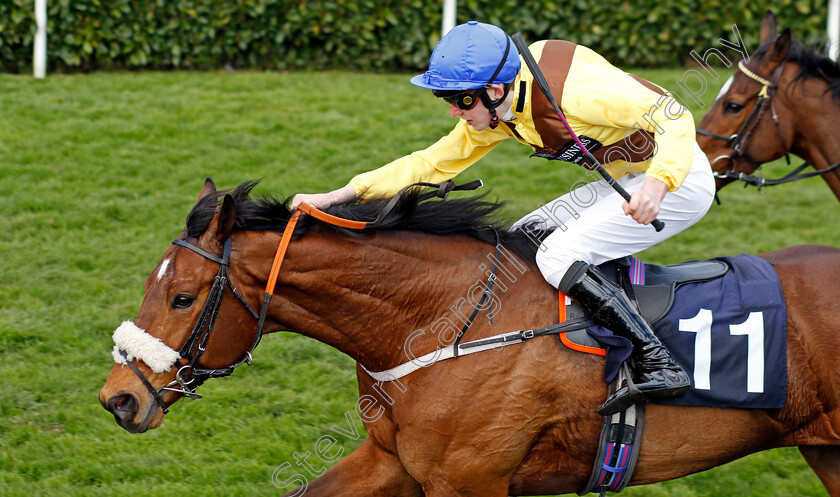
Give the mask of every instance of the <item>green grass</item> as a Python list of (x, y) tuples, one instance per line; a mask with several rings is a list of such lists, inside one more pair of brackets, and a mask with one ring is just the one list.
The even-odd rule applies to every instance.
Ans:
[[(257, 192), (288, 195), (301, 191), (322, 191), (342, 186), (353, 175), (430, 144), (454, 125), (444, 105), (407, 83), (407, 75), (368, 75), (348, 73), (147, 73), (55, 76), (39, 82), (27, 77), (0, 76), (0, 251), (3, 280), (0, 291), (0, 492), (4, 496), (101, 496), (127, 491), (136, 497), (198, 493), (211, 496), (278, 495), (270, 479), (275, 468), (307, 450), (334, 425), (345, 426), (344, 413), (353, 408), (356, 391), (353, 361), (328, 347), (303, 337), (281, 334), (267, 337), (256, 352), (256, 365), (202, 386), (203, 401), (176, 404), (161, 428), (142, 435), (129, 435), (100, 407), (96, 397), (111, 367), (111, 332), (124, 319), (134, 318), (143, 296), (143, 280), (180, 229), (206, 175), (225, 188), (249, 179), (264, 178)], [(698, 226), (641, 255), (648, 262), (666, 263), (740, 253), (756, 253), (801, 243), (840, 245), (840, 206), (820, 179), (813, 179), (759, 193), (732, 185), (721, 193), (722, 206), (715, 206)], [(678, 496), (825, 496), (825, 491), (794, 448), (758, 454), (717, 469), (672, 482), (626, 490), (627, 495)], [(528, 148), (507, 142), (459, 179), (483, 178), (493, 196), (508, 202), (504, 214), (514, 220), (587, 176), (575, 167), (528, 158)], [(682, 75), (681, 69), (638, 72), (667, 87)], [(712, 82), (706, 96), (711, 101), (720, 82)], [(360, 442), (340, 439), (347, 452)], [(769, 169), (778, 175), (787, 169), (777, 164)], [(699, 120), (703, 110), (691, 109)]]

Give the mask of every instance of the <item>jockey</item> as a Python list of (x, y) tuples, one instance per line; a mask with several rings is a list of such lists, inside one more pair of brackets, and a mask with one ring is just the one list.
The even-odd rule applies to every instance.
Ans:
[[(708, 160), (696, 144), (693, 117), (670, 95), (654, 84), (619, 70), (591, 49), (566, 41), (550, 40), (535, 42), (529, 47), (573, 131), (631, 197), (628, 203), (604, 181), (576, 183), (575, 188), (524, 217), (512, 229), (527, 223), (552, 231), (541, 243), (535, 260), (546, 281), (575, 300), (606, 327), (633, 342), (636, 362), (635, 384), (647, 398), (661, 398), (679, 395), (691, 386), (685, 371), (677, 364), (622, 289), (603, 277), (595, 266), (606, 261), (630, 255), (657, 244), (698, 222), (710, 207), (716, 189)], [(294, 195), (292, 209), (304, 202), (320, 208), (357, 198), (392, 197), (404, 186), (421, 181), (438, 183), (452, 178), (481, 158), (502, 141), (511, 137), (533, 148), (534, 156), (588, 166), (585, 157), (521, 60), (509, 36), (497, 26), (471, 21), (453, 28), (436, 44), (426, 73), (411, 78), (411, 84), (428, 89), (449, 104), (450, 115), (461, 118), (452, 131), (433, 145), (353, 178), (346, 187), (327, 193)], [(598, 412), (605, 415), (630, 406), (634, 400), (625, 386), (612, 395)], [(666, 226), (658, 233), (649, 224), (658, 217)]]

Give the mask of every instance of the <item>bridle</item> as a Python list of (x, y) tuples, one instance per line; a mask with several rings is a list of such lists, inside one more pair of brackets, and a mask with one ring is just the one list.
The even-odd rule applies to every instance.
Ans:
[(730, 153), (719, 156), (712, 160), (712, 167), (720, 160), (729, 160), (732, 167), (721, 173), (715, 172), (715, 177), (721, 179), (734, 179), (741, 180), (750, 174), (735, 171), (737, 157), (742, 157), (750, 163), (756, 170), (762, 165), (752, 158), (747, 151), (748, 142), (764, 113), (769, 107), (780, 140), (784, 148), (786, 158), (789, 164), (789, 151), (782, 135), (778, 116), (773, 99), (785, 62), (779, 65), (773, 75), (772, 79), (765, 78), (753, 72), (747, 68), (744, 59), (738, 62), (738, 69), (750, 79), (760, 84), (761, 88), (756, 95), (756, 102), (747, 118), (736, 133), (728, 137), (704, 130), (698, 129), (696, 133), (722, 140), (731, 145)]
[[(459, 185), (450, 180), (441, 184), (417, 183), (405, 187), (386, 204), (374, 221), (367, 222), (350, 220), (330, 215), (307, 204), (301, 204), (288, 220), (280, 241), (269, 274), (261, 310), (258, 315), (231, 282), (228, 275), (231, 249), (231, 237), (224, 242), (222, 258), (208, 252), (181, 238), (173, 239), (172, 244), (186, 248), (218, 264), (219, 268), (207, 298), (194, 326), (184, 344), (179, 351), (179, 357), (167, 370), (176, 365), (181, 365), (174, 379), (159, 389), (155, 388), (133, 361), (129, 361), (125, 350), (119, 350), (126, 363), (138, 377), (166, 415), (169, 409), (161, 395), (161, 391), (172, 391), (193, 399), (202, 398), (195, 390), (208, 379), (229, 376), (235, 369), (244, 364), (252, 365), (252, 353), (260, 342), (270, 301), (273, 296), (277, 278), (300, 216), (304, 213), (329, 224), (348, 229), (359, 230), (374, 228), (385, 222), (388, 215), (396, 206), (399, 199), (409, 189), (421, 186), (435, 187), (438, 191), (420, 195), (421, 200), (434, 196), (443, 198), (450, 192), (456, 190), (473, 190), (483, 186), (481, 179)], [(241, 359), (228, 367), (212, 369), (201, 367), (198, 362), (205, 351), (227, 288), (231, 289), (233, 294), (257, 322), (255, 335), (249, 348)], [(479, 305), (483, 305), (488, 295), (484, 294)], [(491, 281), (495, 279), (496, 263)]]
[[(771, 116), (780, 142), (784, 150), (784, 156), (788, 165), (790, 165), (790, 151), (782, 133), (780, 122), (773, 98), (776, 92), (781, 75), (787, 61), (783, 61), (776, 69), (770, 79), (764, 77), (747, 68), (743, 58), (738, 64), (738, 69), (749, 78), (762, 86), (756, 95), (756, 102), (747, 118), (736, 133), (728, 137), (697, 128), (696, 133), (725, 141), (732, 146), (729, 153), (714, 158), (711, 162), (712, 168), (719, 160), (726, 160), (730, 162), (730, 167), (722, 172), (713, 171), (714, 176), (719, 179), (734, 180), (745, 182), (745, 186), (750, 185), (756, 186), (760, 191), (767, 186), (771, 186), (825, 174), (840, 168), (840, 163), (835, 164), (826, 169), (799, 174), (811, 164), (805, 162), (783, 177), (775, 179), (767, 179), (759, 172), (762, 164), (751, 157), (747, 151), (748, 142), (767, 109), (771, 109)], [(754, 171), (759, 171), (758, 175), (736, 171), (737, 165), (736, 161), (739, 157), (744, 159), (752, 166)]]
[[(158, 390), (154, 388), (148, 380), (132, 361), (128, 361), (125, 350), (120, 351), (127, 364), (138, 377), (164, 412), (168, 414), (168, 408), (161, 395), (161, 391), (172, 391), (193, 399), (202, 398), (195, 390), (209, 378), (228, 376), (238, 367), (244, 364), (251, 364), (253, 351), (259, 343), (267, 305), (265, 305), (259, 316), (231, 282), (228, 275), (228, 270), (230, 263), (231, 242), (230, 238), (224, 243), (223, 254), (220, 258), (180, 238), (176, 238), (172, 243), (186, 248), (218, 264), (219, 268), (207, 298), (194, 326), (185, 342), (179, 351), (179, 357), (170, 367), (181, 364), (174, 379)], [(205, 351), (227, 287), (245, 308), (258, 322), (256, 333), (249, 349), (240, 360), (228, 367), (214, 369), (201, 367), (198, 362)]]
[[(231, 282), (228, 276), (228, 270), (230, 262), (231, 241), (229, 237), (224, 243), (223, 256), (219, 258), (188, 242), (180, 239), (173, 240), (173, 244), (184, 247), (220, 265), (205, 303), (189, 336), (180, 350), (180, 357), (188, 362), (179, 369), (174, 380), (162, 389), (181, 393), (190, 398), (201, 398), (194, 390), (209, 378), (229, 376), (239, 365), (252, 363), (252, 353), (261, 339), (264, 310), (258, 315)], [(251, 345), (242, 358), (231, 366), (215, 369), (201, 368), (198, 363), (205, 350), (216, 320), (225, 291), (228, 287), (245, 308), (259, 322)]]

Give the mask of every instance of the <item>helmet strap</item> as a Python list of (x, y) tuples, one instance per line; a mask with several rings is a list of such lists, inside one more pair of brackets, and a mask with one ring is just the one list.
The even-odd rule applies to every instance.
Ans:
[(496, 112), (496, 107), (504, 100), (507, 95), (509, 90), (509, 86), (505, 84), (503, 85), (504, 91), (502, 97), (496, 100), (491, 100), (487, 92), (487, 90), (503, 68), (510, 50), (510, 37), (506, 35), (506, 44), (504, 53), (495, 71), (488, 81), (479, 93), (482, 102), (489, 111), (491, 118), (489, 125), (491, 129), (495, 129), (499, 123), (499, 119)]
[(506, 84), (503, 85), (504, 91), (500, 99), (491, 100), (487, 92), (489, 85), (482, 88), (478, 95), (484, 105), (490, 113), (491, 119), (489, 125), (491, 129), (495, 129), (499, 124), (499, 118), (496, 111), (496, 107), (504, 101), (509, 92), (510, 86)]

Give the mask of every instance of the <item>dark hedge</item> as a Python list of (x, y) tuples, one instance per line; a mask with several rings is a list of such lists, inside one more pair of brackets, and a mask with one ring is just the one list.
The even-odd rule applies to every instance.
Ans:
[[(86, 71), (102, 69), (185, 69), (244, 68), (281, 70), (308, 69), (388, 70), (423, 70), (440, 35), (442, 0), (336, 0), (332, 1), (284, 0), (48, 0), (48, 59), (50, 71)], [(718, 44), (719, 37), (735, 42), (731, 26), (736, 25), (750, 51), (756, 49), (759, 23), (767, 7), (775, 9), (781, 27), (790, 27), (796, 37), (812, 43), (825, 39), (827, 2), (811, 0), (781, 0), (770, 5), (749, 0), (700, 0), (681, 2), (651, 2), (647, 0), (492, 0), (459, 0), (458, 22), (475, 19), (500, 25), (510, 32), (522, 31), (526, 39), (561, 38), (587, 45), (621, 66), (665, 66), (686, 62), (692, 49), (701, 52)], [(35, 30), (33, 0), (1, 0), (0, 5), (0, 69), (9, 72), (30, 71)]]

